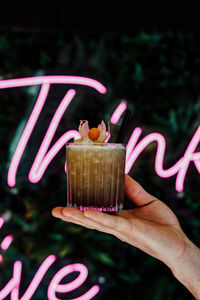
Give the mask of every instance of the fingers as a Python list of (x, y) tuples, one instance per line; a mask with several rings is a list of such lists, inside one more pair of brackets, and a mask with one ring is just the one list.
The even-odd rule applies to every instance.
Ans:
[(52, 214), (53, 216), (61, 219), (64, 221), (70, 222), (76, 224), (83, 226), (87, 228), (94, 229), (103, 232), (111, 234), (117, 236), (117, 231), (111, 228), (103, 226), (101, 223), (96, 222), (96, 220), (92, 218), (89, 218), (85, 216), (85, 212), (83, 212), (77, 209), (69, 207), (57, 207), (52, 210)]
[(154, 197), (144, 190), (142, 186), (136, 181), (129, 176), (130, 175), (125, 175), (125, 192), (128, 198), (134, 203), (138, 206), (142, 206), (147, 204), (153, 200), (155, 200), (155, 197)]
[(54, 217), (61, 218), (62, 217), (62, 213), (63, 207), (56, 207), (52, 209), (52, 214)]
[(84, 223), (85, 222), (93, 221), (92, 225), (93, 223), (98, 224), (107, 228), (117, 231), (121, 231), (123, 232), (126, 228), (126, 220), (119, 216), (109, 215), (105, 213), (99, 212), (101, 211), (91, 210), (86, 210), (83, 212), (77, 209), (70, 207), (57, 207), (52, 210), (53, 217), (54, 216), (63, 219), (64, 217), (67, 221), (68, 218)]
[(84, 215), (88, 218), (105, 227), (113, 230), (119, 232), (123, 233), (126, 232), (127, 228), (127, 221), (121, 217), (119, 216), (110, 215), (99, 211), (93, 210), (86, 210), (85, 212), (84, 210)]
[(69, 207), (55, 207), (52, 211), (52, 215), (55, 217), (63, 219), (61, 218), (65, 217), (69, 217), (73, 219), (77, 219), (81, 220), (81, 219), (83, 216), (83, 212), (75, 208)]

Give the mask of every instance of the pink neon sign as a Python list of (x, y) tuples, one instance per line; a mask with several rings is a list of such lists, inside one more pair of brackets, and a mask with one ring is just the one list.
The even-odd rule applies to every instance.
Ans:
[[(64, 267), (59, 271), (55, 275), (51, 281), (49, 285), (48, 292), (48, 299), (54, 300), (58, 300), (60, 299), (56, 297), (56, 292), (62, 293), (66, 293), (71, 291), (77, 288), (82, 285), (85, 281), (88, 275), (88, 271), (86, 267), (79, 263), (75, 263), (77, 264), (72, 264)], [(88, 300), (93, 298), (99, 291), (99, 287), (95, 285), (88, 291), (84, 294), (79, 297), (74, 299), (75, 300)], [(61, 280), (67, 275), (73, 272), (77, 272), (77, 270), (80, 274), (76, 279), (69, 283), (65, 284), (60, 284)]]
[[(37, 122), (48, 95), (51, 84), (71, 84), (87, 86), (94, 89), (98, 92), (103, 94), (106, 93), (106, 89), (102, 84), (95, 80), (90, 78), (74, 76), (44, 76), (37, 77), (3, 80), (0, 81), (0, 89), (19, 87), (33, 85), (41, 85), (41, 89), (32, 111), (16, 148), (10, 164), (7, 181), (9, 186), (15, 186), (17, 170), (21, 159), (28, 142)], [(158, 176), (165, 178), (170, 177), (177, 174), (176, 179), (176, 190), (182, 192), (185, 178), (190, 162), (193, 162), (198, 172), (200, 173), (200, 152), (195, 152), (200, 141), (200, 127), (198, 127), (186, 149), (184, 154), (173, 166), (166, 170), (163, 169), (163, 164), (166, 147), (166, 143), (165, 139), (161, 134), (156, 132), (148, 135), (138, 142), (142, 132), (142, 128), (138, 127), (133, 130), (127, 145), (127, 151), (125, 172), (128, 173), (132, 167), (135, 161), (141, 153), (150, 143), (157, 142), (157, 149), (155, 159), (155, 170)], [(49, 147), (62, 117), (65, 111), (68, 107), (73, 99), (76, 93), (75, 89), (69, 89), (56, 110), (53, 116), (46, 133), (33, 162), (29, 174), (29, 180), (34, 183), (38, 182), (42, 177), (50, 162), (70, 138), (76, 139), (80, 137), (79, 132), (75, 130), (68, 131), (59, 138), (49, 150)], [(76, 289), (85, 282), (88, 274), (87, 268), (83, 265), (78, 263), (70, 265), (64, 267), (55, 274), (49, 285), (47, 293), (49, 300), (57, 300), (56, 293), (66, 293)], [(22, 261), (15, 261), (13, 268), (13, 276), (0, 292), (0, 299), (3, 299), (10, 294), (12, 300), (19, 300), (19, 288), (21, 280), (22, 268)], [(55, 255), (49, 255), (40, 266), (27, 289), (20, 300), (27, 300), (31, 299), (47, 271), (56, 260)], [(116, 108), (111, 117), (111, 123), (117, 124), (126, 107), (126, 102), (122, 101)], [(99, 287), (95, 285), (84, 294), (77, 298), (70, 300), (88, 300), (93, 298), (99, 291)], [(79, 276), (71, 282), (67, 284), (61, 284), (61, 280), (66, 276), (73, 272), (79, 272)], [(5, 251), (9, 247), (13, 240), (13, 235), (7, 235), (1, 243), (1, 249)], [(4, 223), (4, 219), (0, 217), (0, 229)], [(0, 254), (0, 262), (4, 259)]]
[[(5, 237), (1, 243), (0, 248), (4, 251), (8, 249), (11, 244), (13, 240), (13, 236), (11, 235), (9, 235)], [(2, 227), (4, 223), (4, 220), (1, 216), (0, 219), (0, 230), (1, 228)], [(3, 260), (3, 258), (1, 254), (0, 257), (0, 264)]]
[(112, 124), (115, 124), (113, 125), (117, 124), (121, 116), (126, 109), (127, 105), (125, 101), (122, 101), (117, 107), (113, 113), (110, 120)]
[[(0, 81), (0, 89), (31, 85), (41, 85), (41, 89), (33, 109), (12, 158), (8, 173), (8, 183), (10, 186), (14, 186), (16, 182), (16, 175), (19, 164), (24, 151), (34, 128), (45, 103), (49, 90), (51, 84), (72, 84), (88, 86), (95, 89), (102, 94), (106, 92), (106, 88), (99, 82), (90, 78), (74, 76), (44, 76), (42, 77), (26, 78), (10, 80), (4, 80)], [(67, 141), (73, 138), (75, 139), (80, 137), (79, 132), (75, 130), (71, 130), (62, 135), (54, 145), (49, 149), (50, 144), (61, 119), (65, 111), (76, 93), (74, 89), (69, 89), (60, 103), (51, 121), (47, 131), (33, 163), (29, 175), (29, 180), (32, 182), (38, 182), (43, 175), (47, 167), (51, 161)], [(84, 283), (88, 275), (87, 267), (82, 264), (78, 263), (70, 265), (64, 267), (57, 272), (52, 279), (49, 285), (47, 293), (49, 300), (57, 300), (56, 293), (66, 293), (74, 290)], [(11, 300), (19, 300), (19, 288), (21, 280), (22, 268), (22, 261), (15, 261), (13, 268), (13, 276), (0, 292), (0, 299), (4, 299), (10, 294)], [(20, 300), (27, 300), (31, 299), (47, 271), (56, 260), (55, 255), (49, 255), (40, 266), (27, 289)], [(71, 299), (72, 300), (88, 300), (93, 298), (99, 291), (99, 287), (95, 285), (84, 294), (77, 298)], [(66, 276), (73, 272), (79, 272), (79, 275), (76, 279), (69, 283), (64, 285), (60, 284), (61, 280)], [(7, 235), (0, 244), (2, 250), (7, 250), (13, 240), (13, 235)], [(4, 223), (4, 219), (0, 216), (0, 229)], [(0, 255), (0, 264), (3, 259), (2, 255)]]
[[(85, 77), (73, 76), (40, 76), (42, 77), (37, 77), (14, 79), (4, 80), (0, 81), (0, 89), (10, 88), (22, 86), (35, 85), (41, 85), (41, 89), (33, 109), (21, 137), (14, 154), (9, 168), (8, 175), (8, 186), (15, 186), (16, 182), (16, 174), (21, 158), (37, 121), (45, 103), (49, 90), (51, 84), (71, 84), (88, 86), (93, 88), (102, 94), (106, 92), (106, 88), (102, 84), (95, 80), (90, 78)], [(48, 155), (44, 156), (51, 141), (61, 118), (73, 98), (75, 94), (75, 90), (69, 90), (66, 95), (63, 99), (54, 115), (45, 137), (39, 150), (33, 165), (29, 174), (29, 180), (34, 183), (40, 180), (46, 168), (52, 159), (57, 153), (60, 149), (69, 139), (74, 138), (78, 138), (80, 134), (76, 131), (69, 131), (65, 134), (58, 140), (47, 154)]]
[[(43, 262), (38, 269), (33, 278), (31, 282), (21, 298), (19, 299), (19, 291), (22, 273), (22, 261), (16, 261), (13, 266), (13, 272), (12, 277), (4, 287), (0, 291), (0, 299), (2, 300), (6, 298), (10, 293), (10, 299), (13, 300), (28, 300), (32, 298), (43, 278), (49, 269), (56, 261), (56, 255), (49, 255)], [(79, 287), (85, 282), (88, 276), (88, 271), (86, 266), (80, 263), (76, 263), (65, 266), (58, 271), (52, 278), (47, 291), (47, 295), (49, 300), (60, 300), (56, 297), (56, 293), (67, 293), (77, 289)], [(89, 300), (93, 298), (99, 291), (99, 286), (93, 285), (88, 291), (77, 298), (74, 298), (70, 300)], [(66, 284), (60, 284), (61, 280), (73, 272), (79, 272), (78, 277), (74, 280)], [(10, 235), (2, 240), (1, 247), (4, 251), (9, 247), (13, 239), (14, 238)], [(0, 228), (4, 223), (4, 219), (0, 216)], [(0, 263), (4, 259), (0, 256)]]
[(11, 244), (13, 240), (13, 236), (11, 235), (9, 235), (5, 237), (2, 242), (0, 248), (1, 246), (1, 249), (5, 251), (6, 250), (7, 250), (10, 245)]
[[(190, 162), (193, 162), (198, 172), (200, 173), (200, 152), (195, 152), (196, 149), (200, 141), (200, 127), (198, 128), (190, 142), (183, 156), (171, 168), (164, 170), (163, 164), (166, 146), (165, 138), (159, 133), (155, 132), (148, 135), (138, 142), (138, 140), (143, 130), (139, 127), (134, 129), (127, 145), (126, 167), (124, 172), (128, 173), (136, 160), (140, 154), (150, 143), (155, 142), (157, 143), (157, 148), (155, 162), (155, 170), (158, 176), (165, 178), (170, 177), (177, 174), (175, 187), (177, 191), (182, 191), (185, 178)], [(102, 94), (106, 92), (106, 88), (96, 80), (89, 78), (74, 76), (44, 76), (40, 77), (36, 77), (5, 80), (0, 81), (0, 88), (10, 88), (23, 86), (41, 84), (41, 89), (32, 112), (26, 125), (11, 161), (8, 173), (8, 186), (15, 186), (16, 182), (16, 175), (19, 164), (24, 151), (46, 100), (49, 90), (51, 84), (72, 84), (89, 86), (95, 89)], [(60, 137), (56, 143), (48, 150), (50, 144), (61, 119), (65, 111), (71, 102), (75, 94), (75, 90), (72, 89), (68, 91), (58, 107), (52, 119), (29, 173), (29, 180), (34, 183), (38, 182), (42, 177), (46, 169), (51, 161), (69, 139), (73, 138), (75, 139), (80, 137), (78, 131), (74, 130), (70, 130)], [(111, 118), (111, 123), (116, 124), (126, 108), (126, 102), (122, 101), (115, 110)]]
[(163, 169), (163, 163), (165, 152), (166, 147), (166, 143), (165, 139), (161, 134), (157, 133), (152, 133), (144, 138), (137, 144), (137, 142), (142, 132), (141, 128), (135, 128), (129, 140), (127, 147), (126, 168), (125, 172), (128, 173), (137, 158), (144, 149), (152, 142), (157, 141), (157, 149), (155, 161), (155, 168), (156, 172), (160, 177), (167, 178), (177, 174), (176, 181), (176, 190), (180, 192), (183, 190), (183, 186), (185, 178), (190, 162), (194, 162), (200, 174), (200, 169), (198, 168), (200, 163), (200, 152), (194, 152), (196, 149), (200, 141), (200, 127), (198, 127), (183, 156), (170, 168), (166, 170)]

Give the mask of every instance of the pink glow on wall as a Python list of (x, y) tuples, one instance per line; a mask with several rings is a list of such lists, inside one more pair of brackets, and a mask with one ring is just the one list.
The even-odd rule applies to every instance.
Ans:
[[(53, 300), (58, 300), (60, 299), (56, 297), (56, 292), (61, 293), (66, 293), (76, 289), (84, 283), (87, 278), (88, 274), (88, 270), (87, 269), (83, 264), (77, 263), (76, 264), (72, 264), (64, 267), (59, 271), (58, 271), (52, 279), (49, 285), (48, 292), (48, 299)], [(84, 294), (77, 298), (71, 299), (74, 300), (88, 300), (93, 298), (99, 291), (99, 287), (98, 286), (94, 286)], [(78, 277), (76, 279), (69, 283), (65, 284), (60, 284), (61, 281), (64, 277), (73, 272), (78, 272), (80, 273)]]
[(9, 236), (6, 236), (3, 240), (1, 244), (1, 249), (5, 251), (6, 250), (7, 250), (10, 245), (11, 244), (13, 240), (13, 236), (11, 235), (7, 235)]
[(112, 124), (117, 124), (124, 111), (126, 110), (127, 105), (125, 101), (122, 101), (117, 107), (113, 113), (110, 120)]

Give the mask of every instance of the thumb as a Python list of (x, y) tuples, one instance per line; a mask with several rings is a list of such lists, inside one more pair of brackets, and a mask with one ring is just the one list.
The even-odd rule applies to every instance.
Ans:
[(133, 179), (128, 175), (125, 175), (125, 192), (127, 196), (132, 202), (136, 204), (136, 206), (142, 206), (147, 204), (156, 199), (154, 197), (143, 189), (143, 188), (138, 182)]

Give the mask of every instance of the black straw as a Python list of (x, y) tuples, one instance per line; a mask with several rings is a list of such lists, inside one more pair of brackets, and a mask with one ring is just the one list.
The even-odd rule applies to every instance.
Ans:
[(126, 113), (125, 111), (124, 117), (122, 121), (122, 123), (119, 130), (118, 135), (116, 139), (116, 143), (123, 143), (124, 141), (125, 136), (128, 123), (131, 117), (132, 111), (130, 109), (126, 109)]

